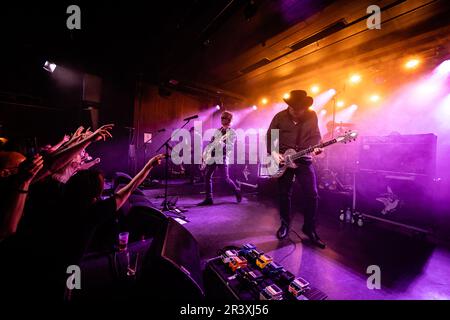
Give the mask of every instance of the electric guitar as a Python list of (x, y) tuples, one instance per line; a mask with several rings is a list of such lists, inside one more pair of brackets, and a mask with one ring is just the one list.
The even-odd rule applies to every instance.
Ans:
[[(313, 153), (316, 148), (324, 148), (328, 146), (332, 145), (336, 143), (345, 143), (355, 141), (357, 136), (358, 136), (358, 132), (354, 131), (349, 131), (331, 140), (325, 142), (300, 151), (298, 152), (293, 149), (288, 149), (283, 155), (283, 159), (278, 165), (276, 169), (272, 164), (268, 169), (269, 175), (273, 178), (280, 178), (285, 173), (288, 168), (296, 168), (297, 166), (296, 161), (305, 156), (311, 153)], [(272, 157), (272, 163), (277, 163), (275, 159)]]
[(232, 131), (230, 130), (224, 135), (218, 138), (217, 137), (210, 143), (206, 146), (202, 155), (202, 163), (200, 166), (200, 170), (204, 170), (206, 168), (207, 164), (209, 164), (212, 157), (212, 153), (213, 149), (223, 142), (228, 138), (231, 136)]

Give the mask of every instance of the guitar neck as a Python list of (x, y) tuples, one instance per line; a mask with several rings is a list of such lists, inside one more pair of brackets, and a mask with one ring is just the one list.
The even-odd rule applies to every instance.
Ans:
[(318, 144), (316, 145), (298, 152), (291, 156), (292, 161), (293, 160), (296, 160), (306, 155), (311, 153), (317, 148), (323, 148), (331, 145), (337, 143), (337, 139), (333, 139), (320, 144)]

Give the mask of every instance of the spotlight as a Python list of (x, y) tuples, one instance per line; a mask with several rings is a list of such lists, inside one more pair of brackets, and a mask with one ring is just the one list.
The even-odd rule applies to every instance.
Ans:
[(311, 110), (314, 110), (314, 104), (313, 106), (311, 106), (307, 109)]
[(315, 94), (319, 92), (320, 90), (320, 88), (316, 85), (315, 85), (311, 87), (311, 92)]
[(441, 76), (448, 76), (446, 75), (450, 74), (450, 60), (444, 60), (436, 69), (436, 73)]
[(257, 106), (255, 105), (253, 105), (252, 108), (255, 112), (257, 110)]
[(355, 104), (352, 105), (348, 108), (352, 111), (356, 111), (358, 108), (359, 107)]
[(380, 96), (376, 94), (375, 94), (371, 96), (370, 97), (370, 101), (374, 102), (378, 102), (380, 100)]
[(268, 103), (268, 99), (266, 98), (262, 98), (261, 101), (261, 103), (265, 105), (266, 104)]
[(404, 66), (405, 66), (406, 69), (413, 69), (417, 68), (420, 63), (421, 62), (417, 59), (411, 59), (407, 61)]
[(350, 82), (354, 84), (361, 82), (361, 76), (359, 74), (355, 74), (350, 77)]
[(219, 110), (221, 109), (220, 105), (216, 105), (215, 107), (218, 111)]
[(47, 60), (44, 64), (43, 68), (47, 71), (51, 73), (53, 73), (57, 66), (55, 63), (48, 61)]
[(289, 99), (290, 97), (290, 93), (285, 93), (283, 96), (284, 99)]
[(324, 116), (325, 114), (326, 116), (327, 110), (323, 109), (320, 111), (320, 115)]
[(342, 107), (345, 105), (344, 101), (340, 100), (338, 102), (337, 100), (336, 106), (341, 108)]

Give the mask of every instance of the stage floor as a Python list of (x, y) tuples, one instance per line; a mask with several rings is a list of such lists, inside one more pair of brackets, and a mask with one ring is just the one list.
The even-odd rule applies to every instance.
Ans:
[[(216, 194), (213, 206), (201, 207), (195, 205), (204, 198), (199, 191), (203, 187), (172, 183), (168, 193), (179, 197), (177, 205), (189, 209), (185, 214), (189, 222), (184, 225), (198, 241), (203, 259), (205, 260), (216, 256), (219, 249), (229, 245), (241, 246), (249, 241), (271, 256), (289, 271), (308, 280), (312, 285), (325, 292), (331, 300), (362, 299), (366, 300), (381, 299), (450, 299), (450, 250), (441, 245), (431, 244), (398, 231), (388, 229), (375, 223), (359, 227), (339, 221), (337, 207), (335, 212), (320, 212), (318, 216), (318, 233), (328, 246), (324, 251), (302, 242), (295, 233), (291, 232), (288, 239), (280, 241), (274, 236), (280, 224), (277, 208), (269, 201), (260, 201), (253, 195), (244, 195), (243, 203), (237, 204), (234, 197), (223, 194)], [(367, 280), (369, 276), (366, 271), (369, 265), (378, 265), (381, 271), (381, 289), (367, 289)], [(164, 191), (160, 189), (151, 189), (144, 191), (153, 203), (158, 204), (162, 201), (159, 197)], [(300, 234), (303, 218), (301, 212), (296, 212), (294, 216), (293, 229)]]

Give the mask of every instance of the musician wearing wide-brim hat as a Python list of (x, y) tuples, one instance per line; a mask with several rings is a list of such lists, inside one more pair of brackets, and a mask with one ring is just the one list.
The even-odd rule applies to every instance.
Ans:
[[(267, 133), (267, 151), (279, 162), (285, 161), (282, 154), (289, 149), (302, 150), (318, 144), (321, 140), (321, 136), (318, 124), (318, 119), (316, 113), (309, 108), (313, 105), (313, 98), (307, 95), (306, 91), (302, 90), (295, 90), (290, 92), (289, 97), (284, 100), (288, 106), (286, 109), (276, 114), (272, 120)], [(296, 162), (298, 168), (288, 168), (284, 174), (278, 178), (279, 202), (281, 225), (277, 232), (277, 237), (280, 239), (287, 237), (291, 224), (291, 194), (294, 175), (299, 182), (300, 182), (306, 203), (304, 207), (304, 222), (302, 230), (314, 244), (321, 248), (325, 248), (325, 244), (320, 239), (317, 234), (315, 221), (318, 205), (318, 197), (316, 177), (311, 157), (305, 157)], [(274, 140), (271, 135), (273, 129), (278, 129), (278, 144), (279, 152), (276, 151)], [(321, 148), (314, 151), (317, 154), (322, 153)]]

